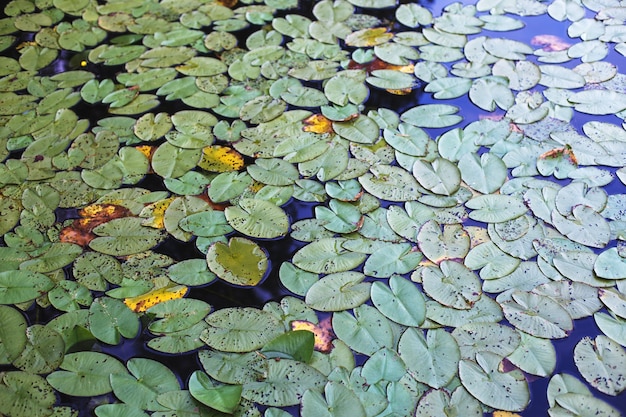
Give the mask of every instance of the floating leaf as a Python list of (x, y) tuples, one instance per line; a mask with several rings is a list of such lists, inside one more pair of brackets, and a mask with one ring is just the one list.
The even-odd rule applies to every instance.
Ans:
[(341, 246), (347, 240), (340, 238), (323, 238), (309, 244), (296, 252), (293, 256), (292, 261), (294, 265), (306, 271), (317, 273), (331, 273), (347, 271), (359, 265), (365, 260), (366, 256), (362, 254), (348, 251)]
[(242, 155), (230, 147), (218, 145), (213, 145), (202, 149), (202, 158), (198, 164), (199, 167), (207, 171), (214, 172), (222, 172), (237, 171), (243, 167), (244, 163)]
[(164, 237), (160, 230), (142, 226), (142, 219), (135, 217), (129, 217), (125, 218), (115, 219), (94, 228), (93, 232), (98, 236), (88, 244), (92, 249), (102, 253), (115, 256), (136, 254), (152, 248), (158, 244)]
[(401, 359), (405, 362), (408, 372), (418, 381), (426, 384), (434, 388), (440, 388), (448, 384), (456, 374), (459, 365), (460, 353), (458, 346), (454, 338), (446, 331), (442, 329), (430, 329), (425, 338), (421, 330), (414, 328), (407, 328), (400, 338), (398, 349)]
[(284, 211), (279, 207), (268, 201), (256, 199), (243, 198), (238, 201), (238, 206), (230, 206), (225, 209), (224, 213), (229, 224), (236, 230), (251, 237), (264, 238), (274, 238), (284, 236), (288, 231), (289, 221)]
[(23, 271), (8, 271), (0, 272), (0, 304), (16, 304), (26, 302), (34, 299), (44, 294), (49, 290), (54, 287), (54, 282), (45, 275), (37, 272)]
[(103, 342), (115, 345), (119, 343), (122, 336), (126, 338), (134, 338), (139, 331), (140, 327), (138, 317), (132, 312), (119, 300), (108, 297), (98, 297), (91, 305), (89, 309), (90, 313), (89, 320), (90, 328), (94, 336)]
[(349, 416), (356, 417), (365, 417), (366, 415), (364, 408), (356, 394), (346, 386), (339, 382), (329, 381), (325, 386), (324, 391), (325, 397), (318, 391), (309, 390), (305, 392), (302, 398), (302, 417), (311, 417), (323, 415), (331, 417), (345, 417)]
[(135, 297), (131, 297), (124, 299), (124, 304), (131, 310), (135, 312), (144, 312), (150, 308), (160, 303), (170, 300), (178, 299), (183, 297), (188, 293), (188, 288), (181, 285), (161, 288), (152, 290), (144, 294)]
[(46, 377), (49, 384), (62, 393), (75, 396), (88, 397), (102, 395), (111, 392), (110, 377), (113, 374), (123, 374), (127, 373), (126, 367), (116, 359), (103, 353), (86, 351), (84, 352), (70, 353), (65, 356), (59, 370), (53, 372)]
[(265, 275), (268, 267), (268, 258), (264, 250), (255, 243), (247, 239), (239, 237), (234, 237), (229, 239), (228, 244), (217, 242), (210, 246), (206, 258), (210, 270), (220, 278), (235, 285), (248, 286), (254, 286), (258, 284)]
[(354, 351), (368, 355), (371, 355), (381, 348), (391, 348), (393, 340), (392, 330), (391, 326), (385, 317), (373, 307), (365, 304), (353, 309), (354, 316), (346, 311), (337, 312), (333, 315), (332, 322), (333, 328), (338, 338), (344, 341)]
[(379, 282), (374, 282), (371, 287), (371, 296), (372, 302), (376, 308), (388, 318), (400, 324), (408, 326), (419, 326), (424, 322), (426, 310), (425, 305), (424, 296), (414, 284), (407, 280), (397, 275), (393, 275), (389, 280), (389, 286)]
[(587, 382), (603, 393), (615, 396), (626, 389), (626, 379), (621, 371), (626, 365), (626, 352), (623, 347), (605, 336), (600, 335), (593, 340), (588, 337), (583, 338), (574, 349), (574, 361), (578, 369)]
[(531, 293), (517, 291), (512, 294), (512, 300), (504, 302), (501, 305), (505, 316), (509, 322), (519, 329), (525, 331), (533, 336), (551, 339), (564, 338), (572, 331), (573, 325), (571, 317), (563, 307), (549, 297)]
[(425, 268), (422, 272), (422, 283), (425, 291), (430, 297), (446, 306), (458, 309), (468, 309), (481, 297), (480, 281), (476, 275), (462, 264), (449, 260), (444, 260), (439, 263), (439, 268), (433, 267)]
[(244, 308), (226, 308), (216, 311), (205, 318), (210, 327), (202, 334), (202, 338), (210, 347), (227, 352), (247, 352), (258, 349), (283, 332), (276, 318), (271, 313), (256, 309), (248, 307)]
[(0, 390), (0, 412), (4, 414), (19, 417), (25, 417), (35, 415), (47, 416), (52, 414), (52, 410), (53, 406), (56, 402), (56, 396), (54, 391), (50, 385), (43, 377), (26, 372), (18, 371), (8, 371), (3, 374), (2, 383)]
[(277, 337), (265, 345), (262, 351), (264, 355), (269, 358), (285, 358), (294, 360), (305, 363), (309, 362), (313, 353), (315, 337), (312, 332), (305, 330), (292, 330)]
[(526, 213), (527, 209), (522, 200), (513, 196), (498, 194), (492, 194), (475, 197), (466, 202), (465, 206), (473, 210), (468, 214), (471, 219), (488, 223), (498, 223), (514, 219)]
[(371, 284), (362, 282), (365, 278), (364, 274), (352, 271), (347, 272), (341, 272), (328, 275), (317, 281), (307, 290), (305, 299), (306, 303), (315, 309), (321, 311), (340, 311), (345, 310), (359, 306), (369, 299), (370, 288)]
[(427, 104), (415, 107), (403, 113), (400, 117), (402, 121), (420, 127), (438, 128), (451, 126), (458, 123), (462, 120), (461, 116), (455, 114), (459, 109), (458, 107), (450, 105), (440, 104)]
[(507, 372), (501, 372), (500, 367), (501, 357), (492, 353), (484, 352), (476, 355), (476, 362), (462, 359), (459, 365), (459, 376), (463, 385), (467, 391), (487, 406), (506, 411), (523, 411), (530, 399), (530, 393), (523, 373), (517, 369)]
[(239, 404), (241, 397), (242, 385), (214, 385), (206, 374), (201, 371), (194, 371), (189, 380), (189, 390), (191, 395), (200, 402), (214, 409), (225, 413), (232, 414)]

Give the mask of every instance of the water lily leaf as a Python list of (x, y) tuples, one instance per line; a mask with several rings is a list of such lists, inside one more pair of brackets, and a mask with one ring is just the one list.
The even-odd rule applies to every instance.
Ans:
[(413, 176), (417, 179), (421, 186), (436, 194), (449, 196), (453, 194), (459, 189), (461, 180), (461, 174), (456, 165), (444, 158), (437, 158), (431, 162), (424, 161), (419, 159), (414, 162), (413, 167)]
[(208, 195), (211, 201), (215, 203), (225, 202), (242, 194), (248, 187), (252, 185), (253, 180), (247, 172), (240, 172), (233, 171), (221, 173), (212, 180), (208, 190)]
[(428, 104), (416, 106), (410, 109), (401, 114), (400, 119), (405, 122), (420, 127), (439, 128), (452, 126), (463, 120), (462, 116), (456, 115), (459, 109), (458, 107), (444, 104)]
[(21, 370), (35, 374), (42, 374), (51, 372), (59, 366), (63, 360), (65, 349), (65, 344), (63, 338), (56, 330), (38, 324), (26, 328), (27, 343), (18, 357), (14, 359), (13, 365)]
[(433, 97), (437, 99), (447, 99), (460, 97), (468, 93), (472, 85), (472, 80), (470, 79), (458, 77), (443, 77), (430, 81), (423, 91), (434, 93)]
[(594, 415), (611, 417), (620, 415), (620, 411), (611, 406), (599, 398), (590, 395), (571, 393), (565, 393), (557, 396), (555, 400), (557, 407), (550, 408), (549, 412), (561, 412), (570, 414), (573, 413), (580, 415)]
[(307, 245), (296, 252), (293, 256), (292, 261), (294, 265), (306, 271), (326, 274), (351, 270), (360, 264), (365, 260), (366, 255), (359, 253), (348, 251), (341, 246), (347, 239), (339, 238), (323, 238)]
[(597, 89), (599, 90), (591, 90), (576, 92), (567, 99), (574, 104), (575, 110), (585, 113), (597, 115), (614, 114), (622, 111), (626, 109), (626, 94), (621, 93), (614, 91)]
[(228, 244), (217, 242), (211, 245), (208, 250), (206, 259), (210, 270), (220, 278), (235, 285), (248, 286), (256, 286), (264, 277), (268, 267), (268, 257), (264, 250), (254, 242), (244, 238), (238, 237), (229, 238)]
[(389, 286), (379, 282), (374, 282), (371, 287), (371, 296), (372, 302), (377, 309), (389, 319), (406, 326), (419, 326), (424, 322), (426, 310), (424, 296), (414, 284), (398, 275), (393, 275), (389, 280)]
[(473, 270), (480, 269), (480, 277), (484, 280), (489, 280), (506, 276), (516, 270), (521, 261), (500, 250), (492, 241), (483, 243), (472, 248), (467, 254), (464, 260), (464, 264), (469, 268)]
[(459, 365), (460, 353), (458, 345), (452, 335), (443, 329), (432, 329), (428, 331), (425, 338), (421, 330), (409, 327), (402, 335), (399, 342), (398, 351), (407, 368), (408, 373), (418, 381), (434, 388), (440, 388), (447, 385), (456, 374)]
[(476, 362), (468, 360), (461, 360), (459, 364), (459, 374), (461, 382), (467, 391), (484, 404), (499, 410), (512, 411), (522, 411), (527, 405), (530, 399), (529, 389), (523, 373), (517, 369), (507, 372), (500, 371), (501, 357), (492, 353), (484, 352), (476, 354)]
[(549, 339), (555, 339), (567, 337), (573, 328), (572, 319), (568, 312), (555, 301), (548, 297), (527, 292), (517, 291), (512, 294), (512, 300), (501, 303), (504, 314), (508, 321), (517, 328), (534, 336)]
[(514, 96), (508, 86), (508, 81), (505, 77), (493, 76), (480, 78), (474, 81), (469, 91), (469, 98), (475, 105), (484, 110), (489, 111), (494, 111), (498, 107), (504, 110), (509, 109), (514, 103)]
[(151, 159), (152, 167), (157, 174), (165, 178), (177, 178), (188, 172), (198, 164), (202, 153), (199, 149), (187, 149), (176, 147), (168, 142), (164, 142), (155, 151)]
[(226, 352), (247, 352), (258, 349), (283, 332), (282, 326), (280, 326), (277, 318), (271, 313), (253, 308), (238, 308), (234, 307), (218, 310), (206, 317), (205, 321), (209, 324), (209, 328), (202, 333), (201, 339), (211, 347)]
[(110, 376), (114, 374), (127, 374), (126, 367), (116, 359), (104, 353), (87, 351), (72, 353), (66, 354), (63, 361), (60, 366), (60, 370), (55, 371), (48, 375), (46, 379), (55, 389), (65, 394), (83, 397), (89, 397), (106, 394), (112, 391), (110, 380)]
[(367, 28), (354, 32), (347, 36), (345, 40), (347, 45), (357, 47), (368, 47), (386, 43), (393, 37), (393, 33), (388, 32), (388, 29), (383, 27), (379, 27), (375, 28)]
[(0, 363), (5, 364), (9, 364), (20, 355), (27, 345), (28, 339), (26, 333), (27, 323), (23, 315), (14, 308), (7, 306), (0, 306), (0, 322), (3, 326), (0, 326)]
[(606, 279), (622, 279), (626, 278), (626, 258), (620, 255), (617, 248), (609, 248), (601, 252), (594, 263), (594, 271), (598, 277)]
[(360, 116), (352, 120), (345, 122), (332, 122), (333, 129), (338, 135), (352, 142), (368, 144), (374, 143), (380, 137), (380, 129), (377, 123), (372, 119), (364, 115), (360, 115)]
[(56, 394), (52, 388), (43, 377), (26, 372), (20, 371), (7, 371), (2, 378), (2, 385), (0, 385), (0, 412), (4, 414), (19, 417), (25, 417), (31, 415), (36, 415), (47, 416), (52, 415), (53, 406), (56, 402)]
[(30, 71), (36, 71), (45, 67), (54, 61), (58, 55), (58, 51), (54, 49), (42, 48), (37, 45), (31, 45), (26, 47), (20, 51), (21, 55), (19, 59), (19, 62), (23, 69)]
[(330, 274), (320, 279), (313, 283), (306, 293), (305, 302), (313, 308), (320, 311), (341, 311), (357, 307), (369, 299), (371, 283), (367, 283), (363, 282), (366, 276), (361, 273), (352, 271)]
[(363, 215), (356, 206), (350, 203), (332, 199), (329, 203), (329, 208), (322, 206), (315, 207), (315, 216), (320, 222), (323, 227), (328, 230), (337, 233), (349, 233), (357, 230), (363, 225)]
[(391, 348), (393, 343), (393, 337), (391, 324), (387, 320), (377, 309), (366, 304), (353, 308), (354, 316), (346, 311), (342, 311), (334, 313), (332, 320), (333, 329), (338, 338), (345, 342), (354, 351), (365, 354), (370, 356), (382, 348)]
[(324, 397), (320, 392), (311, 390), (306, 391), (302, 398), (302, 416), (307, 417), (320, 416), (322, 415), (330, 417), (345, 417), (349, 416), (358, 417), (365, 417), (366, 413), (364, 408), (356, 394), (342, 383), (333, 381), (326, 382), (324, 390)]
[(190, 327), (182, 330), (172, 332), (149, 340), (147, 346), (157, 351), (172, 354), (178, 354), (193, 351), (205, 345), (201, 338), (202, 333), (209, 327), (205, 321), (201, 321)]
[(420, 55), (420, 59), (436, 63), (447, 62), (452, 62), (457, 61), (463, 58), (463, 51), (459, 48), (451, 47), (428, 43), (419, 47)]
[(592, 208), (582, 204), (575, 206), (572, 210), (572, 218), (567, 218), (561, 215), (557, 210), (553, 210), (551, 215), (553, 224), (559, 232), (576, 242), (584, 244), (591, 247), (602, 248), (607, 244), (610, 238), (610, 229), (608, 224), (604, 218)]
[(205, 237), (218, 237), (230, 233), (234, 230), (227, 222), (224, 212), (216, 210), (210, 210), (208, 211), (203, 211), (191, 214), (180, 220), (179, 225), (183, 231), (192, 233), (196, 236)]
[(324, 86), (324, 93), (329, 101), (340, 106), (344, 106), (350, 103), (358, 105), (365, 101), (369, 94), (369, 90), (364, 84), (366, 76), (365, 72), (361, 70), (347, 70), (338, 73), (327, 81)]
[(460, 158), (458, 165), (463, 181), (472, 188), (484, 194), (489, 194), (498, 190), (506, 180), (508, 176), (508, 171), (506, 166), (500, 158), (490, 153), (485, 153), (479, 156), (474, 153), (467, 153)]
[(179, 299), (185, 296), (188, 292), (188, 288), (178, 284), (177, 286), (157, 288), (136, 296), (125, 298), (124, 303), (129, 309), (137, 313), (139, 312), (143, 312), (160, 303), (170, 300)]
[(573, 319), (583, 318), (592, 315), (602, 307), (602, 303), (598, 297), (598, 290), (592, 286), (579, 282), (574, 282), (564, 280), (560, 281), (552, 281), (535, 287), (532, 292), (552, 298), (565, 308)]
[(49, 278), (41, 273), (28, 271), (8, 271), (0, 272), (0, 289), (2, 290), (0, 294), (0, 304), (16, 304), (30, 301), (44, 294), (54, 287), (54, 282)]
[(216, 172), (222, 172), (237, 171), (242, 168), (244, 164), (243, 157), (241, 154), (232, 148), (227, 146), (215, 145), (211, 146), (208, 146), (202, 149), (202, 158), (198, 164), (199, 167), (207, 171)]
[(481, 283), (477, 276), (470, 270), (462, 264), (451, 260), (444, 260), (439, 263), (439, 268), (433, 267), (426, 268), (422, 270), (422, 283), (425, 291), (430, 297), (446, 306), (458, 309), (468, 309), (481, 297)]
[(137, 315), (130, 311), (122, 301), (108, 297), (99, 297), (91, 304), (90, 308), (89, 323), (92, 334), (101, 341), (114, 345), (118, 344), (122, 336), (126, 338), (134, 338), (139, 331), (140, 326)]
[(473, 397), (461, 386), (454, 390), (451, 396), (446, 389), (431, 390), (423, 395), (418, 404), (416, 411), (416, 417), (424, 417), (434, 415), (440, 415), (447, 412), (452, 412), (451, 416), (475, 416), (477, 417), (483, 415), (481, 403)]
[[(413, 75), (414, 74), (409, 74), (393, 69), (379, 69), (371, 72), (371, 76), (366, 78), (367, 83), (375, 87), (387, 90), (400, 90), (411, 89), (416, 86), (417, 82)], [(397, 46), (399, 45), (395, 44), (393, 45)]]
[(441, 226), (434, 220), (428, 220), (420, 227), (417, 237), (418, 244), (420, 249), (424, 255), (433, 262), (439, 263), (445, 260), (454, 260), (463, 259), (469, 250), (470, 244), (469, 236), (460, 224), (444, 225), (442, 230)]
[(241, 399), (242, 385), (217, 385), (213, 384), (208, 376), (203, 371), (194, 371), (191, 376), (189, 382), (189, 392), (198, 401), (214, 409), (225, 413), (232, 414), (238, 406)]
[(524, 332), (518, 332), (520, 339), (519, 345), (514, 352), (507, 356), (508, 359), (522, 370), (527, 373), (544, 377), (551, 375), (556, 367), (556, 351), (551, 340), (534, 337)]
[[(211, 76), (226, 72), (228, 67), (221, 61), (215, 58), (209, 57), (193, 57), (187, 60), (186, 60), (184, 64), (176, 66), (176, 70), (187, 76)], [(166, 67), (170, 65), (162, 65)]]
[(581, 87), (585, 85), (585, 81), (584, 77), (571, 69), (557, 65), (540, 65), (541, 77), (539, 84), (549, 87), (565, 88), (569, 89)]
[(520, 334), (510, 327), (495, 323), (468, 323), (453, 330), (452, 335), (456, 340), (460, 350), (462, 359), (467, 359), (474, 360), (477, 354), (483, 352), (488, 352), (496, 354), (502, 357), (507, 357), (517, 349), (520, 343)]
[(626, 351), (618, 344), (605, 336), (601, 335), (592, 340), (588, 337), (583, 338), (574, 349), (574, 361), (579, 371), (588, 383), (601, 392), (613, 396), (617, 395), (626, 389), (626, 382), (620, 370), (626, 366)]
[(94, 412), (97, 417), (112, 417), (116, 416), (123, 417), (146, 417), (149, 415), (143, 411), (139, 408), (131, 404), (119, 403), (113, 404), (102, 404), (98, 406), (94, 409)]
[(93, 229), (93, 232), (98, 236), (89, 243), (90, 248), (101, 253), (116, 256), (130, 255), (145, 251), (157, 245), (164, 237), (162, 230), (142, 226), (142, 219), (137, 217), (126, 217), (124, 218), (114, 219)]
[(473, 210), (468, 214), (471, 219), (488, 223), (498, 223), (514, 219), (526, 213), (527, 209), (522, 200), (513, 196), (501, 194), (489, 194), (475, 197), (466, 202), (465, 206)]
[[(157, 96), (152, 94), (138, 94), (135, 92), (127, 93), (127, 97), (123, 97), (123, 101), (119, 101), (119, 98), (116, 96), (109, 109), (109, 113), (117, 115), (131, 115), (145, 113), (157, 107), (160, 103)], [(104, 103), (108, 103), (104, 100), (111, 100), (116, 92), (113, 92), (105, 97), (102, 101)]]
[(308, 363), (311, 359), (313, 353), (315, 341), (315, 337), (313, 333), (307, 330), (293, 330), (278, 336), (263, 347), (262, 351), (265, 356), (269, 358), (283, 358), (292, 359), (299, 362)]
[(326, 377), (314, 368), (303, 363), (288, 359), (271, 359), (267, 361), (267, 374), (263, 380), (245, 383), (243, 387), (242, 397), (260, 404), (279, 407), (299, 404), (304, 394), (307, 390), (316, 391), (321, 391), (327, 380)]
[(414, 3), (402, 4), (396, 9), (395, 16), (399, 23), (411, 28), (416, 28), (419, 26), (426, 26), (432, 23), (433, 19), (432, 12), (427, 8)]
[(291, 164), (282, 159), (274, 158), (268, 159), (257, 159), (254, 164), (247, 167), (247, 171), (253, 179), (267, 185), (282, 186), (292, 185), (299, 177), (298, 170)]
[(285, 212), (279, 207), (269, 201), (247, 198), (241, 198), (238, 202), (238, 206), (230, 206), (225, 209), (224, 214), (229, 224), (236, 230), (248, 236), (259, 238), (274, 238), (286, 235), (289, 227), (289, 220)]
[(388, 244), (381, 247), (371, 254), (364, 265), (364, 271), (367, 275), (375, 277), (388, 277), (394, 274), (404, 274), (413, 270), (419, 263), (422, 259), (422, 254), (417, 251), (417, 248), (407, 243), (402, 243), (398, 244)]
[(87, 287), (75, 281), (63, 280), (58, 283), (55, 288), (54, 288), (48, 292), (48, 297), (51, 304), (57, 309), (61, 311), (67, 311), (79, 309), (83, 306), (87, 306), (91, 305), (93, 298), (91, 293)]
[(382, 165), (375, 165), (370, 168), (370, 172), (363, 175), (358, 178), (359, 182), (367, 192), (381, 199), (391, 201), (413, 201), (418, 194), (418, 184), (415, 178), (410, 173), (396, 166)]

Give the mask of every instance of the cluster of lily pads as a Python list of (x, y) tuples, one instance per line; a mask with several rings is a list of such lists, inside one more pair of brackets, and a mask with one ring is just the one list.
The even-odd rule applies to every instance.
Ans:
[[(547, 397), (550, 416), (618, 416), (621, 412), (593, 394), (595, 390), (615, 397), (626, 390), (626, 193), (607, 193), (606, 186), (623, 190), (626, 183), (626, 78), (606, 56), (626, 55), (626, 9), (616, 0), (479, 0), (476, 5), (449, 4), (438, 17), (418, 3), (396, 4), (395, 0), (325, 0), (298, 7), (297, 0), (234, 1), (190, 0), (11, 0), (0, 20), (0, 235), (0, 414), (12, 417), (79, 415), (63, 398), (94, 397), (97, 417), (289, 416), (296, 405), (301, 416), (447, 416), (516, 415), (530, 404), (529, 378), (549, 378)], [(293, 294), (264, 305), (215, 309), (193, 290), (221, 279), (235, 286), (256, 287), (270, 272), (266, 240), (289, 238), (302, 243), (288, 261), (276, 266), (281, 284)], [(125, 363), (97, 348), (137, 337), (146, 337), (149, 349), (166, 354), (197, 353), (198, 368), (186, 382), (159, 360), (135, 357)], [(551, 340), (567, 338), (578, 319), (591, 316), (603, 334), (578, 340), (572, 356), (580, 375), (554, 374), (557, 355)], [(525, 26), (517, 16), (539, 16), (567, 22), (568, 40), (538, 35), (530, 45), (506, 36)], [(198, 257), (181, 259), (157, 251), (164, 241), (194, 242)], [(314, 205), (310, 218), (291, 220), (286, 205)], [(474, 107), (486, 117), (468, 121), (462, 108), (442, 100)], [(379, 100), (411, 104), (408, 108), (380, 107)], [(163, 185), (154, 190), (140, 186), (147, 177)], [(52, 318), (31, 323), (26, 319), (43, 313)]]

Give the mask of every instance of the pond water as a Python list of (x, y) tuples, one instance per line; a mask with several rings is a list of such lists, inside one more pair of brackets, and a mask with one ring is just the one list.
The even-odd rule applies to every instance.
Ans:
[[(121, 417), (333, 415), (337, 416), (416, 415), (494, 416), (617, 415), (626, 410), (626, 284), (625, 224), (626, 98), (624, 8), (615, 2), (555, 1), (547, 14), (543, 2), (506, 0), (458, 3), (373, 0), (302, 2), (294, 9), (290, 0), (246, 2), (174, 1), (12, 0), (0, 22), (1, 62), (0, 135), (5, 151), (1, 169), (0, 371), (0, 414), (15, 417), (39, 415)], [(334, 329), (334, 349), (322, 348), (292, 329), (293, 320), (315, 322)]]

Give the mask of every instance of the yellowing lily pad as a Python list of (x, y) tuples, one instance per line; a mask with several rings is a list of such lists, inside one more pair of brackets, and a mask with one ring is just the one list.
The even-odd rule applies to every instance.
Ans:
[(210, 246), (206, 258), (210, 270), (220, 278), (232, 284), (243, 286), (256, 286), (264, 277), (268, 267), (268, 260), (267, 255), (263, 249), (251, 240), (239, 237), (234, 237), (229, 240), (227, 244), (221, 242), (217, 242)]

